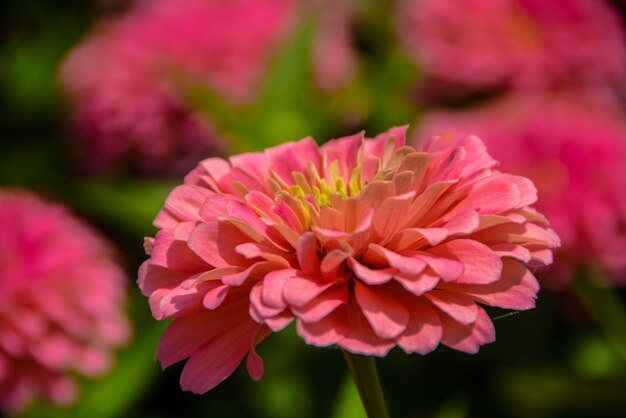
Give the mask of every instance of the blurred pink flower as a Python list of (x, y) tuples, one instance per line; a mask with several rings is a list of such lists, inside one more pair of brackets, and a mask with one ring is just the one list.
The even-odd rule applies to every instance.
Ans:
[(296, 29), (294, 23), (304, 11), (316, 13), (318, 25), (313, 45), (315, 72), (318, 83), (324, 90), (334, 91), (350, 81), (356, 69), (356, 58), (352, 48), (349, 21), (354, 11), (353, 1), (309, 3), (299, 0), (157, 0), (138, 3), (118, 19), (101, 22), (84, 41), (70, 53), (61, 70), (62, 84), (71, 103), (74, 122), (79, 133), (75, 146), (85, 169), (94, 172), (129, 168), (151, 174), (174, 174), (187, 172), (200, 158), (221, 153), (224, 147), (223, 138), (206, 115), (189, 101), (189, 93), (198, 88), (207, 88), (231, 105), (245, 104), (255, 99), (270, 60)]
[(129, 167), (151, 173), (187, 172), (200, 158), (218, 153), (222, 144), (210, 121), (191, 104), (186, 96), (195, 85), (207, 87), (232, 104), (246, 103), (254, 98), (269, 60), (288, 27), (294, 7), (294, 0), (158, 0), (140, 3), (116, 20), (101, 22), (89, 37), (70, 53), (61, 70), (62, 83), (71, 100), (77, 127), (81, 134), (77, 146), (87, 168), (94, 171), (101, 171), (115, 167)]
[(399, 34), (408, 50), (430, 76), (439, 80), (481, 88), (511, 84), (519, 87), (544, 86), (563, 81), (591, 84), (605, 83), (609, 80), (622, 83), (626, 75), (626, 49), (620, 19), (616, 12), (603, 0), (400, 0), (397, 14)]
[(126, 342), (129, 336), (129, 326), (121, 308), (125, 298), (123, 271), (112, 260), (109, 247), (87, 226), (62, 206), (44, 202), (30, 193), (19, 191), (0, 191), (0, 306), (0, 405), (4, 410), (14, 411), (26, 406), (32, 398), (42, 396), (57, 404), (71, 403), (77, 394), (72, 372), (88, 376), (100, 375), (110, 368), (112, 349)]
[(313, 55), (312, 59), (317, 83), (325, 91), (332, 92), (337, 90), (350, 82), (356, 73), (357, 59), (351, 31), (351, 22), (354, 18), (356, 10), (356, 2), (352, 0), (306, 0), (301, 3), (309, 5), (319, 18), (313, 48)]
[(616, 284), (626, 284), (626, 152), (626, 126), (623, 113), (610, 102), (598, 100), (603, 96), (586, 97), (578, 91), (575, 95), (515, 95), (499, 100), (480, 108), (463, 112), (439, 111), (425, 115), (416, 139), (446, 131), (454, 135), (477, 134), (483, 139), (496, 159), (500, 161), (504, 170), (529, 177), (538, 187), (540, 196), (537, 208), (547, 215), (563, 242), (563, 247), (557, 252), (557, 262), (546, 277), (546, 283), (556, 286), (565, 285), (573, 276), (573, 267), (586, 263), (601, 267)]
[(255, 381), (261, 378), (264, 366), (254, 347), (272, 331), (279, 331), (295, 319), (297, 332), (308, 344), (319, 346), (337, 345), (353, 353), (382, 356), (397, 345), (408, 353), (429, 353), (441, 343), (454, 349), (472, 353), (496, 338), (493, 324), (479, 303), (513, 309), (532, 309), (539, 286), (525, 264), (549, 264), (558, 239), (541, 214), (529, 207), (537, 198), (531, 181), (494, 170), (495, 163), (476, 136), (454, 141), (435, 138), (419, 152), (404, 145), (406, 128), (395, 128), (370, 140), (358, 133), (318, 147), (311, 138), (253, 153), (231, 157), (229, 161), (216, 158), (204, 160), (169, 196), (154, 223), (161, 230), (145, 244), (150, 258), (140, 268), (138, 283), (157, 320), (174, 318), (161, 341), (156, 355), (165, 367), (188, 358), (181, 377), (182, 388), (198, 393), (208, 391), (230, 375), (247, 354), (247, 370)]

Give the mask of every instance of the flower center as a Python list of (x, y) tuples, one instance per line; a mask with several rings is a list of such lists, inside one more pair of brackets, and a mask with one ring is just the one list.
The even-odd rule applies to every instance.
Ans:
[(338, 158), (330, 159), (327, 154), (323, 154), (322, 163), (318, 166), (310, 162), (301, 170), (291, 172), (291, 179), (287, 179), (275, 170), (270, 168), (267, 183), (271, 191), (270, 195), (275, 203), (274, 213), (286, 216), (283, 221), (290, 225), (296, 225), (288, 219), (296, 217), (303, 230), (309, 229), (312, 225), (351, 230), (356, 226), (349, 221), (341, 221), (340, 218), (359, 220), (364, 208), (363, 203), (359, 203), (373, 185), (377, 184), (375, 193), (381, 199), (397, 193), (401, 194), (416, 190), (423, 177), (427, 159), (427, 155), (408, 146), (395, 147), (395, 138), (390, 138), (379, 155), (366, 154), (363, 145), (359, 151), (356, 160), (352, 163)]

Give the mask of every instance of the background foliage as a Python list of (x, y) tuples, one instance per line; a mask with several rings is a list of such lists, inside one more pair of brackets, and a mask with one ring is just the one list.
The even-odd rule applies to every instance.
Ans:
[[(137, 268), (144, 258), (142, 240), (156, 231), (150, 224), (170, 189), (182, 179), (153, 180), (127, 175), (85, 178), (77, 171), (68, 148), (71, 132), (67, 123), (67, 110), (60, 93), (57, 74), (60, 61), (102, 12), (111, 13), (124, 8), (124, 4), (68, 0), (2, 0), (0, 14), (5, 21), (0, 30), (0, 121), (2, 141), (0, 153), (0, 186), (28, 188), (67, 204), (95, 225), (116, 244), (120, 261), (128, 271), (128, 311), (134, 326), (134, 340), (120, 352), (114, 369), (102, 379), (85, 383), (80, 401), (71, 408), (56, 408), (39, 402), (23, 413), (24, 417), (160, 418), (169, 417), (250, 417), (299, 418), (364, 416), (339, 350), (308, 347), (298, 338), (292, 328), (271, 337), (258, 348), (267, 368), (262, 382), (254, 384), (242, 369), (214, 390), (200, 397), (179, 390), (180, 364), (163, 371), (154, 359), (156, 345), (165, 325), (152, 320), (146, 301), (134, 283)], [(497, 342), (482, 348), (476, 356), (441, 349), (425, 357), (406, 355), (398, 350), (377, 362), (392, 416), (433, 418), (626, 417), (626, 317), (623, 292), (597, 287), (583, 271), (575, 289), (562, 292), (542, 292), (535, 310), (496, 320)], [(311, 84), (310, 64), (311, 22), (305, 22), (275, 59), (258, 102), (244, 109), (231, 109), (204, 91), (193, 92), (190, 99), (217, 117), (217, 124), (233, 138), (232, 152), (266, 148), (281, 141), (311, 135), (322, 141), (363, 129), (372, 135), (397, 124), (418, 123), (421, 111), (427, 104), (412, 97), (420, 71), (398, 48), (385, 1), (361, 1), (361, 19), (353, 27), (361, 59), (356, 79), (331, 96), (319, 93)]]

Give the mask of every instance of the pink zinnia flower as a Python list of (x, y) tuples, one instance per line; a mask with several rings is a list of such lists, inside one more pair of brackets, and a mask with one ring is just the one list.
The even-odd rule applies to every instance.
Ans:
[(61, 70), (62, 83), (72, 102), (75, 121), (81, 137), (77, 144), (86, 168), (95, 171), (117, 168), (130, 168), (151, 173), (187, 172), (197, 161), (199, 156), (215, 155), (222, 147), (220, 136), (213, 127), (212, 123), (191, 104), (186, 96), (191, 89), (201, 87), (209, 89), (230, 103), (237, 104), (248, 102), (254, 99), (269, 61), (289, 25), (294, 7), (294, 0), (157, 0), (140, 3), (116, 20), (101, 22), (86, 40), (71, 52)]
[(472, 132), (483, 138), (492, 153), (502, 164), (503, 169), (521, 175), (527, 176), (538, 186), (540, 197), (537, 207), (548, 216), (563, 242), (563, 247), (559, 250), (555, 266), (546, 277), (547, 283), (557, 286), (568, 282), (574, 275), (573, 267), (590, 264), (600, 267), (616, 285), (626, 283), (626, 178), (626, 126), (623, 113), (609, 102), (599, 101), (600, 96), (582, 100), (580, 92), (575, 95), (515, 95), (499, 100), (480, 108), (463, 112), (439, 111), (425, 115), (418, 138), (446, 131), (460, 136)]
[(481, 88), (510, 84), (521, 87), (542, 86), (562, 81), (591, 84), (604, 83), (608, 80), (622, 83), (626, 75), (626, 50), (623, 31), (619, 16), (604, 0), (401, 0), (397, 14), (399, 34), (407, 48), (429, 76), (444, 81)]
[(100, 22), (88, 37), (70, 53), (61, 70), (62, 84), (71, 103), (73, 119), (79, 134), (76, 143), (77, 152), (85, 168), (93, 172), (128, 168), (150, 174), (174, 174), (186, 172), (202, 157), (220, 154), (225, 147), (223, 136), (214, 126), (210, 118), (189, 101), (189, 93), (195, 89), (208, 89), (230, 105), (246, 104), (254, 100), (267, 73), (268, 64), (296, 28), (295, 21), (305, 12), (316, 12), (318, 25), (313, 42), (315, 74), (320, 87), (329, 91), (336, 90), (350, 81), (357, 67), (348, 26), (354, 8), (351, 1), (309, 3), (299, 0), (155, 0), (138, 3), (119, 18)]
[(110, 367), (112, 349), (121, 345), (129, 338), (129, 327), (122, 308), (125, 297), (123, 271), (113, 262), (109, 246), (87, 226), (62, 206), (45, 202), (30, 193), (18, 191), (0, 191), (0, 299), (0, 407), (11, 412), (26, 406), (32, 398), (41, 396), (57, 404), (67, 404), (75, 398), (76, 388), (72, 374), (76, 372), (88, 376), (100, 375)]
[(513, 309), (532, 309), (539, 286), (525, 264), (549, 264), (558, 239), (538, 212), (529, 207), (537, 197), (531, 181), (494, 170), (496, 163), (476, 136), (453, 142), (436, 138), (419, 151), (404, 145), (406, 128), (395, 128), (370, 140), (359, 134), (332, 141), (319, 148), (310, 137), (256, 153), (237, 155), (228, 160), (206, 159), (170, 195), (154, 223), (161, 230), (145, 244), (150, 257), (140, 269), (138, 285), (149, 300), (155, 319), (174, 319), (159, 344), (157, 356), (164, 367), (188, 358), (180, 380), (183, 388), (197, 393), (209, 390), (229, 376), (247, 354), (247, 369), (254, 379), (260, 379), (264, 369), (254, 347), (272, 331), (279, 331), (295, 320), (298, 334), (309, 344), (321, 346), (337, 345), (353, 353), (383, 356), (396, 345), (408, 353), (429, 353), (441, 343), (455, 349), (472, 353), (496, 338), (493, 324), (479, 303)]

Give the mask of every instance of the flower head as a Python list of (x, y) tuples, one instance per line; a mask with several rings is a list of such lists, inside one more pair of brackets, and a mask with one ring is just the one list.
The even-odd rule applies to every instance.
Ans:
[(7, 410), (15, 410), (25, 406), (33, 397), (42, 396), (55, 403), (64, 404), (72, 401), (77, 393), (71, 373), (76, 372), (88, 376), (100, 375), (110, 367), (111, 350), (127, 341), (129, 328), (121, 307), (125, 298), (123, 272), (112, 260), (109, 247), (92, 230), (61, 206), (44, 202), (30, 193), (15, 191), (0, 191), (0, 316), (0, 407)]
[(546, 283), (558, 287), (569, 283), (574, 275), (574, 268), (584, 263), (599, 267), (614, 284), (626, 284), (626, 231), (624, 227), (626, 219), (626, 127), (623, 114), (600, 96), (583, 99), (578, 91), (575, 97), (570, 94), (548, 95), (511, 95), (480, 108), (463, 112), (432, 112), (424, 117), (419, 137), (445, 132), (461, 135), (471, 132), (481, 136), (494, 156), (501, 162), (503, 169), (521, 175), (527, 176), (537, 185), (541, 199), (536, 206), (548, 216), (554, 228), (562, 239), (563, 245), (558, 251), (557, 262), (545, 279)]
[(513, 309), (532, 309), (539, 286), (525, 264), (550, 264), (552, 248), (558, 245), (558, 238), (548, 227), (544, 217), (529, 207), (536, 199), (535, 187), (527, 179), (498, 172), (480, 140), (471, 136), (455, 142), (435, 137), (421, 152), (404, 145), (406, 128), (395, 128), (370, 140), (362, 134), (336, 139), (319, 148), (311, 138), (254, 153), (202, 161), (170, 195), (154, 223), (161, 230), (145, 244), (150, 257), (140, 269), (139, 286), (149, 299), (153, 314), (158, 319), (175, 318), (160, 342), (157, 355), (164, 367), (189, 357), (180, 379), (184, 389), (204, 393), (229, 376), (246, 355), (248, 372), (255, 379), (262, 377), (263, 364), (253, 349), (263, 338), (295, 321), (298, 334), (309, 344), (317, 346), (337, 345), (353, 353), (383, 356), (396, 345), (408, 353), (429, 353), (441, 343), (455, 349), (472, 353), (495, 338), (493, 324), (479, 303)]
[(336, 90), (350, 81), (356, 69), (356, 61), (348, 26), (354, 8), (350, 0), (309, 2), (297, 0), (155, 0), (148, 2), (139, 2), (119, 18), (100, 22), (83, 42), (71, 51), (61, 69), (61, 80), (71, 105), (74, 124), (78, 132), (76, 149), (85, 169), (95, 172), (130, 169), (150, 174), (177, 174), (187, 172), (202, 157), (221, 154), (225, 146), (223, 133), (219, 132), (210, 117), (191, 101), (189, 93), (199, 89), (208, 90), (230, 105), (248, 104), (256, 98), (272, 58), (295, 28), (293, 22), (307, 12), (316, 14), (318, 26), (313, 39), (313, 61), (316, 79), (321, 88), (327, 91)]
[(76, 144), (88, 169), (98, 171), (114, 168), (129, 168), (150, 173), (187, 172), (197, 161), (198, 155), (206, 156), (219, 154), (222, 142), (212, 123), (188, 99), (188, 91), (199, 86), (209, 89), (229, 103), (239, 104), (251, 101), (255, 96), (269, 60), (287, 28), (294, 8), (292, 0), (158, 0), (140, 3), (118, 19), (101, 22), (84, 42), (71, 52), (61, 70), (63, 86), (71, 99), (76, 125), (81, 135)]
[(608, 80), (622, 83), (626, 75), (626, 46), (624, 42), (624, 32), (617, 13), (603, 0), (404, 0), (399, 2), (398, 19), (399, 35), (409, 51), (430, 77), (440, 80), (479, 88), (511, 85), (522, 87), (551, 85), (556, 82), (569, 82), (589, 84), (604, 83)]

